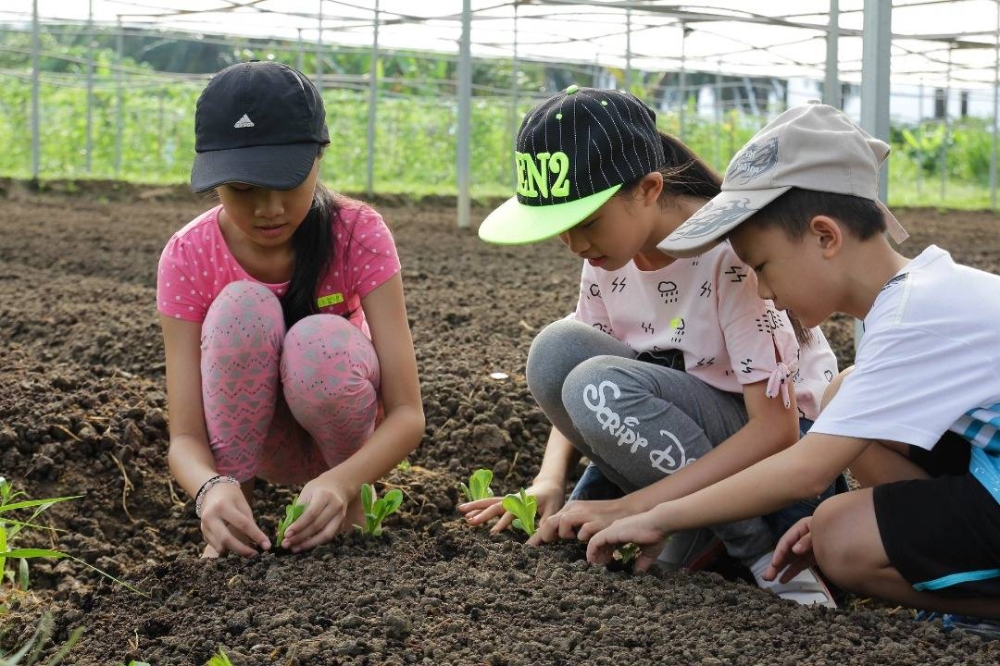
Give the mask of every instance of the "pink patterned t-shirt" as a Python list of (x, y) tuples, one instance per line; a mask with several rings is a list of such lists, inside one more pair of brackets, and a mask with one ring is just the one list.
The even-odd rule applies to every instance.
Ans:
[[(280, 298), (288, 290), (289, 283), (269, 284), (250, 276), (230, 252), (219, 226), (220, 205), (194, 219), (171, 237), (160, 257), (157, 278), (157, 309), (165, 315), (194, 322), (203, 322), (209, 306), (227, 284), (236, 281), (251, 281), (263, 284)], [(392, 235), (379, 214), (367, 205), (353, 200), (338, 199), (339, 214), (332, 220), (334, 239), (334, 255), (327, 272), (317, 285), (316, 296), (320, 312), (345, 316), (366, 334), (370, 334), (361, 305), (362, 298), (401, 270)]]

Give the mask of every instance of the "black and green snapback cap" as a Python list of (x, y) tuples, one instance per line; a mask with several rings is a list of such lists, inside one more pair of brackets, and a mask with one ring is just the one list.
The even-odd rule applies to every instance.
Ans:
[(575, 226), (600, 207), (624, 185), (660, 168), (665, 160), (654, 112), (633, 95), (623, 91), (586, 88), (573, 85), (533, 108), (524, 118), (516, 142), (517, 194), (491, 213), (479, 227), (479, 235), (484, 241), (500, 244), (526, 244), (553, 237)]

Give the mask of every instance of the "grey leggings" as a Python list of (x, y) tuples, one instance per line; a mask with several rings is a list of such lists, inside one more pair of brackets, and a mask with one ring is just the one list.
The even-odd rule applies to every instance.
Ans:
[[(527, 362), (527, 385), (547, 417), (606, 477), (627, 493), (652, 484), (699, 458), (742, 428), (749, 421), (742, 395), (720, 391), (680, 370), (637, 359), (634, 351), (619, 341), (578, 321), (560, 320), (544, 328), (532, 343)], [(718, 525), (712, 528), (732, 556), (747, 562), (773, 549), (774, 539), (766, 523), (759, 518)]]

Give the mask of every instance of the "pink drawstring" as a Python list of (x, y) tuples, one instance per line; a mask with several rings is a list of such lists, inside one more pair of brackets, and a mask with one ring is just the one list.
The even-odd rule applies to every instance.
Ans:
[(765, 394), (769, 398), (774, 398), (780, 393), (782, 397), (784, 406), (786, 409), (790, 408), (790, 401), (788, 387), (788, 379), (791, 373), (788, 367), (783, 363), (779, 362), (769, 378)]

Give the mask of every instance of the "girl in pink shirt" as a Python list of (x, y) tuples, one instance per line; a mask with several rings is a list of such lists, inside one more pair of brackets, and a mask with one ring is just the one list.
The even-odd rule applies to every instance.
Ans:
[[(691, 259), (679, 260), (658, 251), (657, 244), (719, 191), (720, 179), (679, 141), (657, 131), (654, 112), (629, 93), (572, 86), (529, 111), (522, 124), (516, 146), (517, 195), (486, 218), (478, 233), (489, 242), (512, 244), (534, 242), (556, 236), (584, 261), (580, 293), (574, 315), (546, 327), (533, 341), (525, 369), (529, 389), (553, 426), (539, 472), (528, 492), (537, 498), (542, 521), (530, 544), (568, 538), (583, 539), (615, 520), (712, 485), (793, 444), (818, 413), (821, 397), (837, 370), (835, 358), (819, 329), (797, 334), (790, 318), (758, 295), (755, 276), (726, 243)], [(761, 577), (788, 516), (777, 514), (713, 526), (707, 535), (697, 531), (674, 535), (662, 555), (664, 565), (697, 568), (712, 538), (750, 568), (759, 584), (800, 603), (835, 604), (813, 571), (776, 587)], [(493, 530), (504, 530), (513, 520), (495, 497), (459, 506), (473, 525), (499, 518)], [(591, 461), (569, 502), (564, 504), (566, 478), (582, 455)], [(762, 168), (772, 156), (763, 150), (753, 168)], [(792, 511), (812, 511), (811, 504)]]
[(304, 485), (297, 501), (308, 506), (277, 545), (297, 551), (317, 546), (362, 520), (360, 486), (378, 479), (415, 449), (424, 430), (424, 418), (397, 257), (392, 237), (378, 213), (362, 203), (334, 196), (318, 182), (319, 163), (329, 139), (322, 98), (303, 74), (279, 63), (257, 61), (230, 66), (213, 77), (199, 99), (196, 112), (196, 158), (191, 172), (195, 192), (215, 191), (221, 203), (174, 233), (160, 257), (157, 279), (157, 302), (165, 342), (170, 428), (169, 462), (172, 474), (195, 501), (209, 557), (229, 552), (249, 556), (272, 545), (255, 520), (250, 504), (254, 479)]

